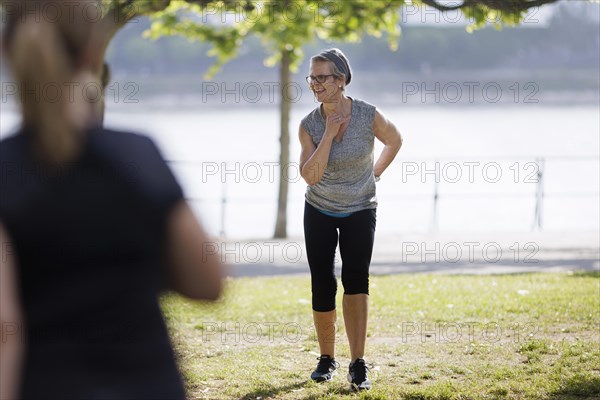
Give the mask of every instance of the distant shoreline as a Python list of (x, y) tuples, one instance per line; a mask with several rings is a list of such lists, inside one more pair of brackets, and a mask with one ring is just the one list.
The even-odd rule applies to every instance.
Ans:
[[(377, 105), (392, 107), (399, 106), (414, 107), (513, 107), (598, 106), (600, 102), (600, 82), (597, 69), (564, 70), (560, 69), (540, 69), (524, 70), (498, 69), (490, 70), (455, 71), (451, 70), (421, 73), (403, 71), (370, 73), (366, 71), (355, 71), (355, 78), (348, 90), (348, 95), (364, 99)], [(155, 75), (115, 75), (106, 89), (105, 98), (109, 109), (118, 110), (126, 106), (129, 111), (141, 107), (173, 109), (190, 109), (200, 107), (228, 108), (263, 107), (278, 107), (282, 91), (289, 97), (293, 107), (315, 107), (316, 103), (301, 73), (294, 74), (290, 84), (284, 91), (278, 80), (276, 70), (270, 69), (260, 73), (221, 73), (210, 79), (204, 79), (203, 74)], [(14, 83), (7, 79), (2, 80), (2, 111), (16, 110), (17, 97)]]

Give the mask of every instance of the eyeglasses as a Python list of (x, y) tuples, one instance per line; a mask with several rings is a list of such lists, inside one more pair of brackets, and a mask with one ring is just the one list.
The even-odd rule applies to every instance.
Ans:
[(313, 84), (316, 82), (321, 84), (326, 82), (328, 77), (335, 76), (334, 74), (330, 74), (328, 75), (307, 76), (306, 79), (306, 80), (309, 85), (312, 84)]

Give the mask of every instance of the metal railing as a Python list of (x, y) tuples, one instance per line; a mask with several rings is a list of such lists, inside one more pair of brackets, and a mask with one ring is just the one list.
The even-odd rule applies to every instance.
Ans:
[[(437, 230), (440, 217), (440, 204), (445, 198), (467, 196), (471, 198), (509, 198), (517, 196), (530, 200), (534, 196), (535, 202), (531, 224), (531, 230), (544, 230), (544, 205), (546, 197), (577, 198), (600, 198), (600, 191), (555, 192), (549, 194), (544, 190), (548, 179), (547, 170), (548, 163), (567, 162), (567, 163), (580, 162), (591, 163), (595, 165), (595, 170), (600, 176), (600, 158), (596, 156), (551, 156), (549, 157), (530, 157), (460, 158), (423, 158), (416, 160), (400, 160), (401, 164), (410, 163), (449, 164), (467, 160), (487, 160), (493, 163), (512, 161), (520, 161), (537, 166), (536, 170), (531, 172), (529, 177), (535, 180), (530, 182), (535, 184), (535, 190), (531, 193), (498, 192), (492, 193), (481, 192), (475, 193), (466, 193), (461, 192), (445, 193), (441, 187), (440, 180), (435, 179), (432, 192), (428, 193), (412, 193), (394, 194), (399, 199), (417, 198), (422, 199), (432, 199), (431, 221), (430, 230)], [(192, 196), (187, 196), (188, 200), (206, 203), (216, 203), (220, 205), (219, 232), (222, 237), (226, 237), (226, 224), (228, 209), (235, 203), (247, 205), (270, 201), (276, 203), (276, 197), (237, 197), (230, 194), (229, 185), (236, 185), (224, 179), (220, 179), (220, 195), (218, 199)], [(202, 168), (208, 162), (200, 161), (188, 161), (168, 160), (168, 164), (176, 170), (184, 164), (193, 168)], [(245, 164), (239, 161), (228, 163), (224, 161), (217, 163), (225, 166), (234, 164)], [(277, 166), (275, 180), (269, 184), (278, 185), (279, 179)], [(263, 162), (272, 166), (274, 162)], [(253, 161), (248, 163), (259, 164), (260, 162)], [(209, 165), (214, 165), (215, 161), (211, 161)], [(598, 180), (593, 183), (598, 187)], [(399, 163), (394, 163), (393, 169)], [(206, 175), (202, 172), (202, 176)]]

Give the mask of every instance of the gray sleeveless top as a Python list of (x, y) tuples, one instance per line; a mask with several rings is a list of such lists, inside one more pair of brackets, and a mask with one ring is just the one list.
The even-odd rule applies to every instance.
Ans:
[[(376, 189), (373, 171), (374, 132), (372, 128), (375, 115), (376, 107), (359, 99), (352, 99), (351, 119), (340, 143), (333, 140), (328, 163), (322, 178), (317, 184), (307, 187), (305, 199), (308, 203), (318, 209), (334, 213), (348, 213), (377, 207)], [(315, 146), (319, 144), (325, 132), (325, 119), (320, 106), (302, 119), (301, 125), (311, 137)]]

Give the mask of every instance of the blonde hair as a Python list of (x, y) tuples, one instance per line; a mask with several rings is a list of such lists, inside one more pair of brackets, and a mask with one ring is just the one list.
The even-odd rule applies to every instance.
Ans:
[(73, 1), (67, 9), (64, 1), (51, 1), (59, 11), (58, 17), (51, 19), (42, 12), (41, 4), (49, 1), (23, 0), (15, 2), (17, 6), (8, 17), (4, 39), (4, 47), (8, 62), (19, 89), (24, 131), (32, 136), (36, 154), (48, 163), (63, 163), (75, 159), (81, 150), (83, 128), (85, 124), (77, 114), (86, 111), (81, 109), (82, 93), (81, 84), (77, 85), (77, 76), (82, 70), (91, 35), (91, 27), (80, 8), (73, 9)]

